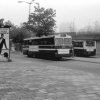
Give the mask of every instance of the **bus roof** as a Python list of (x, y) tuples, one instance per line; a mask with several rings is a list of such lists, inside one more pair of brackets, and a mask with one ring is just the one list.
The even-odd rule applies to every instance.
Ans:
[(56, 38), (62, 38), (60, 37), (65, 38), (65, 37), (68, 38), (73, 38), (71, 36), (66, 34), (66, 36), (60, 35), (62, 34), (58, 34), (56, 35), (52, 35), (39, 37), (32, 37), (24, 39), (25, 40), (38, 39), (47, 38), (51, 38), (55, 37)]
[(78, 42), (89, 41), (95, 41), (93, 40), (73, 40), (74, 42)]

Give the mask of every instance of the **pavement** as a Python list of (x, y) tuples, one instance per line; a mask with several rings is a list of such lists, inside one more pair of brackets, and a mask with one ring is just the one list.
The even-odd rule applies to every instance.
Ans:
[(37, 66), (34, 65), (34, 62), (24, 60), (22, 59), (21, 61), (20, 57), (23, 56), (23, 55), (15, 53), (15, 55), (13, 52), (12, 57), (13, 61), (11, 62), (0, 62), (0, 100), (100, 100), (100, 75), (77, 70), (67, 69), (55, 66), (45, 66), (41, 67)]
[(74, 60), (85, 62), (96, 63), (100, 63), (100, 58), (98, 57), (87, 57), (89, 58), (85, 57), (73, 57), (73, 61)]

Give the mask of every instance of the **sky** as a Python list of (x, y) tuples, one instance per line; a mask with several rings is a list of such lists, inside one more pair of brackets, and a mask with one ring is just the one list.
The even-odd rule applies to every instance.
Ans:
[[(68, 24), (73, 22), (76, 27), (76, 29), (80, 29), (86, 26), (87, 25), (93, 24), (96, 21), (100, 21), (100, 0), (36, 0), (34, 1), (39, 3), (41, 7), (50, 8), (54, 8), (52, 9), (56, 10), (56, 19), (55, 17), (57, 24), (56, 22), (57, 27), (57, 31), (62, 31), (65, 29), (62, 27), (65, 27), (66, 29), (69, 28)], [(4, 18), (6, 22), (8, 20), (9, 20), (15, 24), (15, 25), (19, 25), (24, 22), (28, 20), (29, 8), (28, 4), (24, 3), (25, 2), (21, 3), (18, 3), (19, 0), (0, 0), (0, 18)], [(34, 4), (35, 6), (34, 2), (31, 6), (31, 12), (35, 11), (34, 10)], [(25, 0), (23, 1), (29, 2), (32, 0)], [(65, 26), (66, 24), (66, 27)]]

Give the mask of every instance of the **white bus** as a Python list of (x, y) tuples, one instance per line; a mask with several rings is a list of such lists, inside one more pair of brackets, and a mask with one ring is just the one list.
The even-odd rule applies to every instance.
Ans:
[(29, 56), (36, 56), (51, 57), (59, 58), (66, 57), (72, 57), (73, 55), (73, 48), (72, 41), (72, 37), (66, 34), (60, 34), (58, 35), (53, 35), (40, 37), (30, 38), (24, 39), (23, 52), (23, 54), (25, 54)]
[(74, 40), (73, 43), (74, 51), (74, 55), (77, 56), (92, 56), (96, 55), (96, 41), (92, 40)]

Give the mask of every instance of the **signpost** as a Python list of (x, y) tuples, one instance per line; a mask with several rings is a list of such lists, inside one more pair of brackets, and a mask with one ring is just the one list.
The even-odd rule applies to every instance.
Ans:
[(10, 26), (6, 25), (4, 26), (0, 26), (0, 56), (2, 56), (8, 59), (8, 61), (11, 61), (10, 56), (10, 41), (9, 36)]

